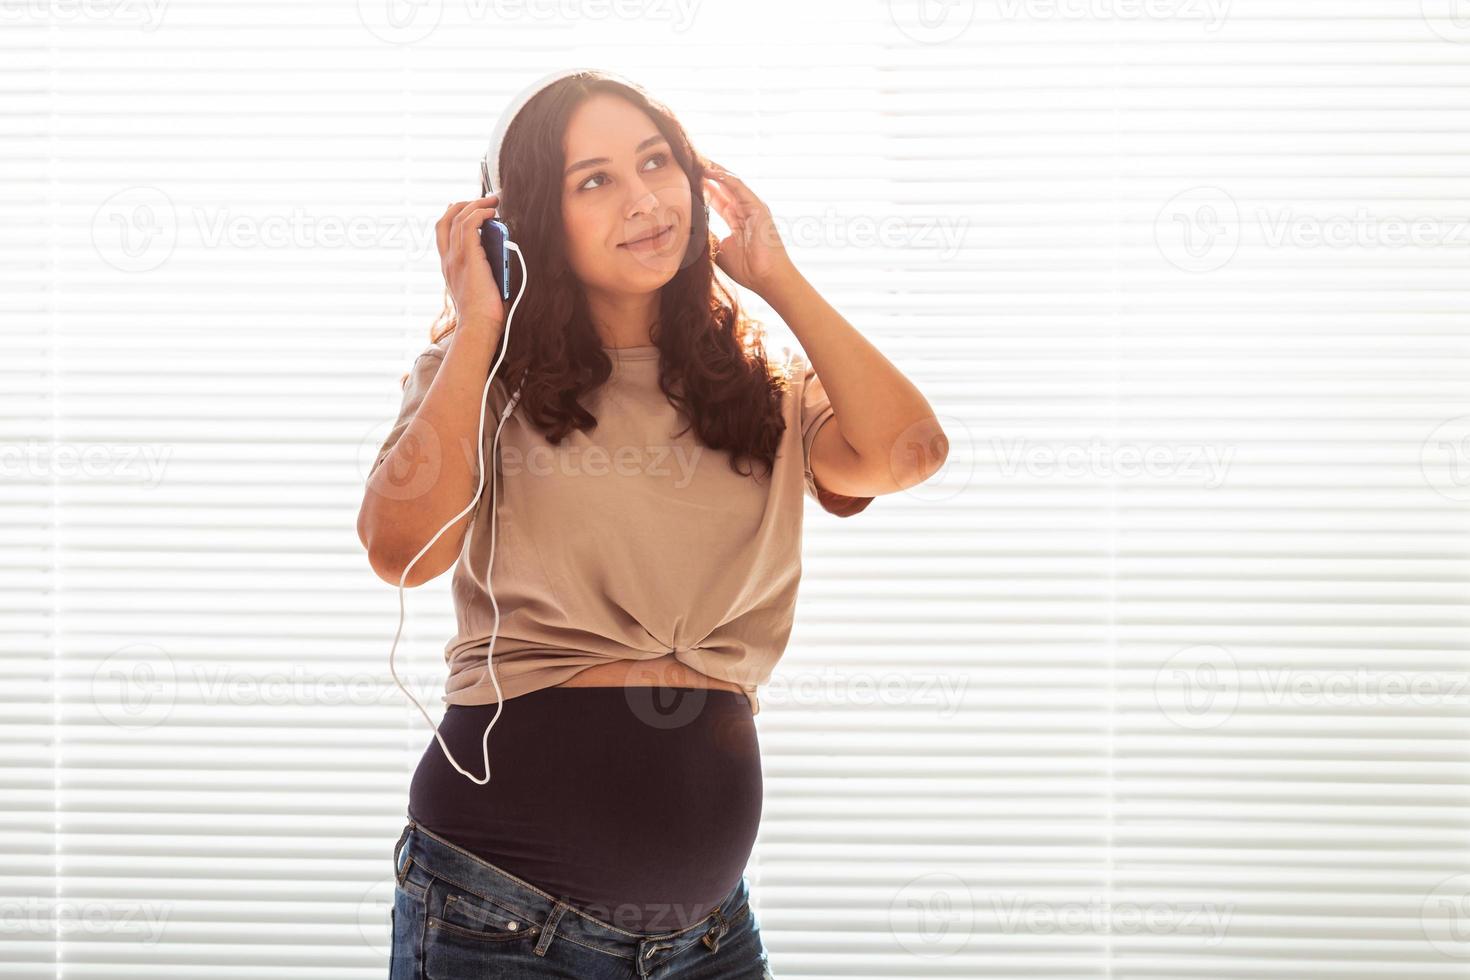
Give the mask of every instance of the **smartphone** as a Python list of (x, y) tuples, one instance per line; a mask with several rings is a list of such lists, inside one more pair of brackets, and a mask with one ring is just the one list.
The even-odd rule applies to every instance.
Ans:
[(503, 300), (510, 299), (510, 284), (508, 251), (505, 245), (508, 238), (508, 227), (494, 217), (483, 222), (480, 231), (481, 243), (491, 270), (492, 278), (499, 283)]

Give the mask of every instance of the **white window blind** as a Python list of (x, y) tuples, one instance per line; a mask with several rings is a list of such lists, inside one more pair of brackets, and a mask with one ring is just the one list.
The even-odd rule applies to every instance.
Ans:
[[(953, 442), (944, 474), (841, 520), (809, 503), (797, 627), (758, 716), (766, 778), (763, 827), (748, 874), (775, 975), (787, 978), (1437, 978), (1470, 976), (1470, 697), (1470, 297), (1466, 294), (1470, 17), (1451, 0), (1104, 0), (606, 5), (128, 3), (0, 5), (3, 336), (4, 715), (0, 975), (36, 978), (358, 978), (385, 974), (391, 847), (403, 823), (409, 777), (431, 733), (387, 674), (398, 592), (371, 574), (353, 527), (365, 477), (442, 296), (431, 226), (449, 203), (477, 193), (477, 161), (503, 100), (552, 67), (593, 63), (632, 75), (673, 106), (700, 146), (766, 198), (806, 276), (927, 395)], [(409, 592), (396, 669), (437, 714), (452, 611), (447, 576)], [(780, 322), (748, 291), (741, 298), (789, 344)]]

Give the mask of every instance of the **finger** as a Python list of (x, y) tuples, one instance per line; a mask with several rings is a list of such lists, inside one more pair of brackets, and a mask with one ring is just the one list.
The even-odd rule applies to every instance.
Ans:
[(731, 203), (731, 196), (726, 188), (709, 177), (706, 186), (706, 195), (718, 206), (723, 206)]
[(462, 248), (467, 248), (479, 244), (479, 230), (484, 221), (494, 216), (496, 208), (492, 206), (477, 208), (468, 208), (461, 212), (456, 222), (456, 228), (458, 232), (456, 239)]
[(498, 195), (490, 195), (489, 197), (466, 201), (461, 201), (452, 203), (436, 225), (436, 237), (441, 256), (445, 254), (451, 242), (450, 232), (454, 223), (467, 207), (485, 201), (498, 201)]
[(454, 216), (466, 202), (453, 202), (449, 206), (436, 224), (436, 239), (439, 251), (442, 256), (446, 255), (449, 242), (449, 232)]
[(708, 206), (712, 206), (722, 218), (724, 217), (725, 201), (716, 192), (716, 188), (712, 185), (706, 185), (704, 194), (705, 202)]
[(729, 182), (710, 177), (706, 186), (716, 193), (722, 195), (726, 200), (742, 205), (746, 204), (740, 188)]
[(738, 199), (743, 201), (747, 198), (754, 198), (754, 194), (741, 178), (712, 161), (713, 167), (708, 174), (719, 182), (719, 186), (725, 187)]
[(721, 217), (732, 226), (745, 220), (746, 210), (730, 193), (725, 187), (717, 184), (711, 184), (709, 188), (709, 194)]
[(468, 224), (473, 223), (477, 227), (480, 222), (475, 220), (476, 215), (480, 215), (487, 211), (494, 212), (499, 200), (493, 196), (479, 199), (471, 202), (455, 216), (454, 221), (456, 227), (462, 228)]

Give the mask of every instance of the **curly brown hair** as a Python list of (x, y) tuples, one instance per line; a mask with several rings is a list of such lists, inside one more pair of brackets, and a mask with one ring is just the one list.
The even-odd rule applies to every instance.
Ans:
[[(553, 82), (527, 102), (507, 130), (499, 152), (502, 183), (514, 193), (500, 193), (496, 217), (505, 224), (533, 273), (515, 312), (514, 329), (504, 333), (491, 362), (508, 342), (500, 372), (511, 392), (520, 386), (525, 418), (556, 445), (573, 429), (589, 430), (598, 422), (579, 400), (609, 378), (613, 366), (590, 319), (585, 294), (566, 257), (560, 181), (564, 162), (563, 137), (574, 108), (596, 92), (619, 96), (649, 115), (690, 181), (692, 234), (678, 271), (660, 290), (658, 319), (651, 334), (660, 354), (659, 384), (666, 398), (687, 417), (704, 446), (729, 452), (731, 469), (744, 477), (754, 473), (739, 466), (746, 459), (763, 462), (769, 476), (785, 427), (780, 403), (790, 384), (790, 361), (773, 365), (766, 358), (764, 325), (742, 312), (733, 294), (715, 277), (715, 238), (710, 230), (702, 180), (709, 161), (694, 149), (687, 134), (670, 109), (636, 86), (595, 71), (585, 71)], [(444, 308), (429, 329), (431, 342), (437, 343), (455, 330), (456, 316), (446, 287)], [(510, 292), (513, 301), (522, 288), (522, 264), (512, 257)]]

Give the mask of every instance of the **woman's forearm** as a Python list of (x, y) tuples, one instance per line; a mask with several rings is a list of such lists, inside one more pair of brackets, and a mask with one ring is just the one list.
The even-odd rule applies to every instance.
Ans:
[(763, 285), (759, 292), (795, 334), (828, 395), (841, 432), (854, 451), (870, 465), (875, 474), (885, 474), (901, 487), (922, 482), (943, 466), (948, 445), (933, 409), (918, 388), (854, 327), (791, 265), (774, 281)]
[[(455, 329), (442, 363), (413, 419), (383, 461), (369, 477), (357, 527), (375, 573), (396, 586), (405, 567), (441, 528), (468, 505), (479, 484), (477, 442), (483, 393), (500, 332), (461, 324)], [(473, 511), (456, 521), (414, 565), (404, 585), (414, 587), (437, 577), (457, 561)], [(487, 431), (500, 421), (486, 417)]]

